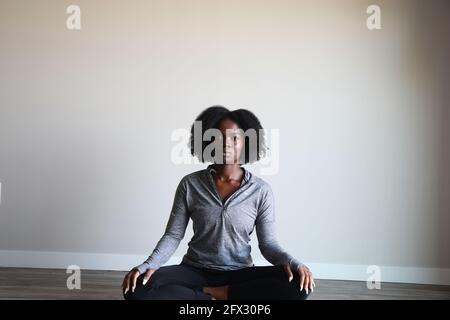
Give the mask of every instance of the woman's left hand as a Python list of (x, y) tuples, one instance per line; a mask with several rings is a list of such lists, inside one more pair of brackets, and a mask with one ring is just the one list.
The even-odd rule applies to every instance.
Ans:
[[(302, 264), (297, 270), (297, 271), (299, 273), (300, 289), (302, 291), (304, 287), (307, 294), (308, 294), (310, 289), (312, 293), (316, 285), (315, 284), (313, 274), (307, 266)], [(289, 283), (293, 278), (293, 274), (291, 269), (289, 265), (285, 265), (284, 267), (289, 278)]]

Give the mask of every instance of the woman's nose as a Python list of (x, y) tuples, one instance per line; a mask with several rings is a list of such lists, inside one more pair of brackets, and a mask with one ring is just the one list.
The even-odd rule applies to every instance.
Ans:
[(228, 147), (232, 147), (234, 142), (234, 141), (232, 137), (227, 137), (225, 142), (225, 146)]

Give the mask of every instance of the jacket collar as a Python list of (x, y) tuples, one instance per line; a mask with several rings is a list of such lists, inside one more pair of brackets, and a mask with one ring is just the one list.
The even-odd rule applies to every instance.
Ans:
[[(252, 182), (253, 180), (253, 174), (247, 169), (241, 165), (241, 167), (244, 171), (244, 173), (243, 182)], [(213, 172), (217, 172), (218, 171), (214, 168), (214, 164), (211, 164), (207, 166), (206, 171), (207, 169), (210, 174), (213, 170)]]

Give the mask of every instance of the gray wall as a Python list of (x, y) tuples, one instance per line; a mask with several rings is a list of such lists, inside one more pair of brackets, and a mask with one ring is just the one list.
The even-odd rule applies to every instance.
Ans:
[[(175, 129), (188, 127), (201, 110), (213, 104), (249, 108), (257, 114), (266, 128), (280, 128), (280, 169), (277, 175), (263, 177), (272, 184), (276, 196), (279, 238), (284, 247), (302, 261), (329, 264), (374, 264), (390, 266), (450, 268), (449, 157), (450, 9), (448, 1), (39, 1), (0, 0), (0, 181), (2, 185), (2, 201), (0, 207), (0, 250), (49, 251), (148, 255), (164, 231), (176, 185), (183, 175), (203, 167), (196, 165), (174, 165), (169, 157), (173, 146), (170, 136)], [(82, 31), (66, 30), (66, 7), (73, 3), (80, 5), (82, 12)], [(369, 31), (366, 27), (366, 7), (374, 3), (380, 5), (382, 12), (382, 30)], [(191, 233), (191, 225), (186, 238), (174, 256), (182, 256)], [(259, 166), (248, 167), (259, 175)], [(254, 244), (255, 258), (260, 255)]]

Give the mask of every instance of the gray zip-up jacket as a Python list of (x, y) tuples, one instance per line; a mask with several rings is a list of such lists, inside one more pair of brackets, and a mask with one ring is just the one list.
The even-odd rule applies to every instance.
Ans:
[(232, 270), (254, 266), (251, 255), (250, 236), (255, 228), (259, 247), (263, 256), (273, 265), (282, 264), (289, 264), (293, 270), (300, 267), (301, 263), (281, 248), (276, 238), (275, 223), (274, 198), (270, 185), (244, 168), (244, 176), (240, 187), (223, 203), (217, 191), (211, 171), (215, 170), (211, 163), (207, 168), (189, 174), (183, 177), (177, 187), (170, 216), (164, 234), (147, 260), (133, 269), (143, 273), (151, 268), (156, 269), (168, 261), (179, 245), (184, 236), (189, 219), (192, 219), (194, 233), (187, 252), (183, 257), (182, 261), (193, 266), (210, 269), (221, 270)]

